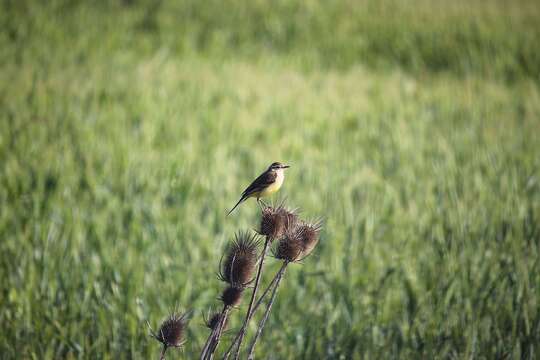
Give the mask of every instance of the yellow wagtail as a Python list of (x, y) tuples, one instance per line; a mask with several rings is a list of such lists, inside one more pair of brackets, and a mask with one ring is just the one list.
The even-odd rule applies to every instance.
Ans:
[(232, 209), (228, 212), (227, 216), (241, 203), (251, 197), (256, 197), (259, 203), (261, 197), (268, 196), (279, 190), (283, 183), (284, 179), (284, 169), (289, 168), (289, 166), (278, 162), (274, 162), (269, 166), (267, 170), (254, 180), (243, 192), (240, 199)]

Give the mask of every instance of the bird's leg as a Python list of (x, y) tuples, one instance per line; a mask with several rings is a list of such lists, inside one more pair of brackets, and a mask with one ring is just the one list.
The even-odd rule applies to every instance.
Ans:
[(257, 198), (257, 203), (258, 203), (260, 208), (262, 209), (260, 210), (263, 210), (265, 205), (262, 200), (258, 197)]
[(267, 208), (268, 206), (269, 205), (262, 200), (260, 200), (260, 203), (264, 206), (262, 207)]

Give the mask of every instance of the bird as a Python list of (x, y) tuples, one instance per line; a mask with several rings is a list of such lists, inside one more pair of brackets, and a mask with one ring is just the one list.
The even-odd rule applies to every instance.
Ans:
[(236, 207), (249, 198), (256, 197), (258, 202), (260, 203), (260, 198), (268, 196), (280, 189), (284, 180), (284, 170), (291, 166), (278, 162), (274, 162), (244, 190), (239, 200), (232, 209), (228, 212), (227, 216), (231, 214), (236, 208)]

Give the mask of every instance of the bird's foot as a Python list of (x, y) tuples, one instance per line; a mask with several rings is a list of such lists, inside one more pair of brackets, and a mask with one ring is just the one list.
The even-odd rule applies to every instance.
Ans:
[(267, 208), (268, 207), (267, 203), (265, 203), (262, 199), (258, 199), (259, 207), (260, 205), (261, 209)]

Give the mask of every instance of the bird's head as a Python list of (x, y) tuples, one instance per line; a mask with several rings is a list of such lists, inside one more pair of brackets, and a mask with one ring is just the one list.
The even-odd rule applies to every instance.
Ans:
[(289, 168), (290, 166), (279, 162), (275, 162), (270, 165), (269, 170), (277, 171), (277, 170)]

